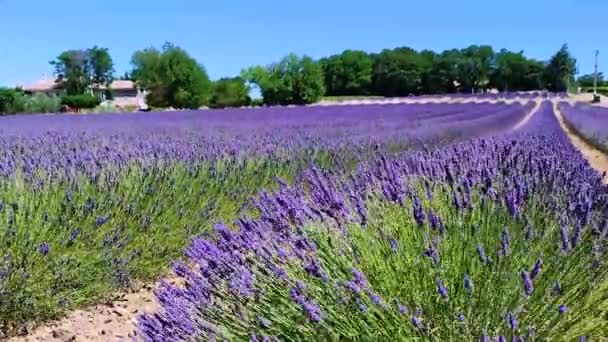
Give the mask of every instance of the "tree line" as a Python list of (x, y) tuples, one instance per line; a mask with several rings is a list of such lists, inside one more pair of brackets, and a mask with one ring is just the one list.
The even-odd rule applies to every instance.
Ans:
[[(152, 47), (136, 51), (131, 58), (132, 70), (117, 77), (109, 49), (100, 47), (64, 51), (51, 62), (58, 80), (62, 82), (66, 93), (61, 103), (77, 106), (95, 106), (101, 98), (107, 99), (113, 97), (108, 87), (115, 78), (134, 80), (140, 89), (146, 90), (148, 104), (153, 107), (167, 108), (234, 107), (256, 104), (277, 105), (314, 103), (324, 96), (380, 96), (389, 97), (428, 94), (444, 94), (460, 92), (483, 92), (493, 88), (502, 91), (548, 90), (555, 92), (565, 91), (575, 85), (576, 61), (565, 44), (546, 62), (527, 57), (522, 51), (515, 52), (504, 49), (496, 51), (489, 45), (474, 45), (461, 49), (451, 49), (440, 52), (428, 50), (417, 51), (408, 47), (400, 47), (373, 53), (357, 50), (346, 50), (341, 53), (319, 59), (291, 54), (274, 63), (246, 68), (236, 77), (227, 77), (214, 81), (210, 80), (205, 67), (181, 47), (166, 42), (160, 49)], [(250, 98), (251, 87), (258, 87), (263, 99), (256, 101)], [(579, 80), (587, 85), (588, 75)]]

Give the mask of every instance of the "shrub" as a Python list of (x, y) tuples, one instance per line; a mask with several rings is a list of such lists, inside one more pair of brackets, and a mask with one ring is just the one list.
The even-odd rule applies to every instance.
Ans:
[(18, 89), (0, 88), (0, 114), (11, 114), (22, 111), (18, 109), (19, 102), (19, 98), (23, 96), (23, 93)]
[(89, 108), (94, 108), (98, 106), (101, 102), (99, 98), (93, 95), (87, 94), (80, 95), (66, 95), (61, 98), (61, 105), (65, 105), (70, 107), (79, 109), (82, 108), (88, 109)]
[(61, 107), (60, 98), (56, 96), (49, 96), (45, 94), (34, 94), (36, 95), (28, 96), (26, 95), (21, 98), (24, 100), (23, 111), (25, 113), (54, 113), (59, 112)]

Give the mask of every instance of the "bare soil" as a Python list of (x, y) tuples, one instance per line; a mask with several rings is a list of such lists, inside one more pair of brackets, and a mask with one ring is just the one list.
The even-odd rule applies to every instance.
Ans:
[(51, 322), (36, 328), (25, 336), (20, 336), (9, 339), (10, 342), (32, 342), (36, 341), (67, 342), (72, 341), (87, 342), (125, 341), (140, 340), (137, 335), (135, 322), (138, 315), (144, 312), (153, 312), (159, 308), (154, 298), (152, 286), (144, 286), (137, 292), (120, 295), (116, 301), (109, 305), (99, 305), (81, 310), (76, 310), (59, 321)]

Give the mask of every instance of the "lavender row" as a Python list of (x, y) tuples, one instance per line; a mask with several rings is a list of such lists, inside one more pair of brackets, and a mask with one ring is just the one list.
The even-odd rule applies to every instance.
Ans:
[(146, 341), (221, 340), (281, 341), (286, 340), (405, 340), (418, 339), (502, 341), (552, 340), (607, 336), (608, 325), (602, 317), (602, 308), (608, 298), (607, 281), (608, 188), (563, 134), (547, 101), (526, 125), (517, 131), (469, 141), (428, 152), (405, 153), (396, 159), (380, 155), (374, 163), (364, 164), (346, 179), (314, 168), (305, 174), (302, 182), (289, 186), (283, 182), (278, 192), (261, 194), (256, 201), (258, 215), (237, 220), (235, 232), (222, 223), (215, 226), (215, 235), (196, 237), (186, 252), (186, 260), (175, 264), (174, 273), (183, 280), (178, 287), (165, 282), (155, 294), (163, 309), (139, 318), (139, 331)]
[(123, 115), (26, 116), (1, 118), (0, 123), (0, 174), (8, 175), (20, 170), (28, 174), (41, 170), (57, 175), (83, 173), (94, 176), (110, 165), (122, 167), (131, 163), (146, 164), (177, 161), (191, 164), (235, 157), (273, 157), (297, 154), (304, 150), (338, 150), (347, 146), (356, 147), (390, 144), (415, 145), (422, 141), (428, 144), (454, 140), (462, 135), (469, 137), (503, 131), (515, 125), (530, 109), (533, 105), (481, 104), (421, 104), (407, 105), (348, 106), (336, 108), (314, 107), (243, 109)]
[(563, 115), (567, 123), (586, 139), (592, 142), (603, 150), (608, 151), (608, 108), (593, 106), (581, 103), (577, 103), (573, 105), (565, 102), (559, 103), (559, 108)]

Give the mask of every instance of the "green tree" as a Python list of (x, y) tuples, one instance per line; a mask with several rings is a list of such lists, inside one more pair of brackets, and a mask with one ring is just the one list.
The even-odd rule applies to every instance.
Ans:
[(563, 44), (559, 51), (551, 57), (545, 69), (545, 80), (548, 90), (556, 92), (560, 92), (567, 91), (570, 86), (574, 84), (574, 76), (576, 72), (576, 60), (570, 53), (567, 44)]
[(373, 81), (374, 88), (377, 95), (388, 96), (406, 96), (410, 94), (420, 94), (422, 89), (423, 64), (424, 62), (422, 58), (414, 49), (403, 47), (392, 50), (383, 50), (375, 59)]
[(326, 93), (331, 96), (356, 95), (367, 95), (371, 93), (371, 89), (373, 70), (373, 62), (370, 56), (364, 51), (350, 50), (345, 50), (342, 54), (332, 56), (319, 62), (322, 66), (324, 74)]
[(257, 66), (247, 69), (242, 72), (242, 78), (256, 85), (260, 88), (265, 104), (273, 105), (278, 104), (284, 105), (289, 104), (304, 104), (313, 103), (319, 100), (323, 95), (325, 91), (323, 73), (321, 65), (308, 56), (304, 56), (300, 57), (294, 54), (290, 54), (277, 63), (272, 64), (266, 67)]
[(114, 78), (114, 66), (113, 61), (108, 49), (95, 46), (87, 50), (87, 54), (90, 73), (91, 85), (98, 90), (100, 86), (109, 86)]
[(213, 86), (213, 94), (210, 100), (210, 107), (214, 108), (235, 107), (245, 106), (250, 104), (251, 100), (249, 96), (249, 88), (243, 79), (239, 77), (234, 78), (222, 78), (215, 82)]
[(148, 91), (147, 100), (148, 104), (155, 107), (189, 108), (195, 109), (207, 104), (211, 95), (212, 85), (205, 68), (201, 65), (183, 49), (167, 42), (160, 51), (154, 48), (146, 49), (135, 52), (132, 58), (133, 69), (132, 76), (140, 87)]
[(458, 81), (461, 85), (461, 88), (466, 91), (472, 91), (481, 90), (487, 88), (494, 60), (494, 52), (491, 46), (482, 46), (473, 45), (461, 50), (458, 66), (459, 74)]
[(69, 50), (61, 53), (55, 60), (49, 63), (55, 67), (55, 73), (57, 77), (57, 81), (62, 83), (68, 95), (76, 95), (85, 93), (91, 84), (90, 71), (90, 65), (88, 62), (88, 54), (86, 50)]
[[(593, 87), (594, 85), (595, 74), (587, 74), (580, 76), (577, 80), (578, 85), (581, 87), (587, 88), (589, 87)], [(605, 82), (604, 77), (602, 72), (598, 72), (598, 76), (597, 85), (599, 87), (603, 86)]]
[(108, 86), (113, 79), (114, 68), (112, 59), (107, 48), (102, 48), (95, 46), (93, 48), (87, 49), (70, 50), (62, 52), (56, 59), (49, 63), (54, 67), (58, 82), (61, 82), (68, 95), (79, 95), (91, 90), (98, 90), (103, 85)]

